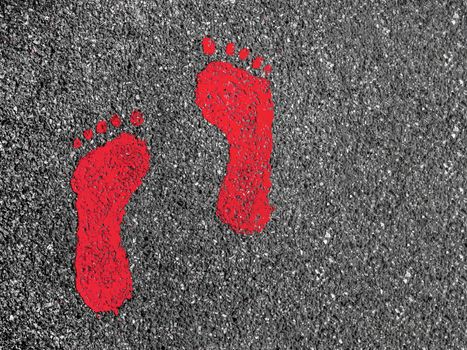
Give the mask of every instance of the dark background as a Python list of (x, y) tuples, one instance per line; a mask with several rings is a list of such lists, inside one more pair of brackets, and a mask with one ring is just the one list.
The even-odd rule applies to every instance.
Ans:
[[(57, 1), (13, 2), (0, 2), (0, 267), (0, 348), (129, 349), (377, 349), (458, 349), (467, 347), (466, 238), (467, 207), (466, 60), (466, 6), (464, 1), (310, 1), (306, 2), (272, 1), (161, 2), (139, 1)], [(79, 158), (114, 135), (100, 136), (76, 153), (70, 145), (74, 137), (115, 111), (127, 117), (135, 106), (145, 112), (146, 122), (138, 132), (151, 146), (151, 170), (129, 204), (122, 229), (123, 243), (128, 252), (135, 289), (133, 299), (123, 304), (119, 318), (105, 313), (100, 319), (84, 304), (75, 289), (73, 270), (76, 222), (70, 178)], [(217, 192), (226, 167), (228, 146), (220, 131), (205, 121), (194, 102), (195, 76), (209, 62), (200, 49), (200, 40), (208, 33), (223, 47), (230, 39), (266, 57), (273, 66), (272, 82), (275, 107), (273, 167), (271, 201), (277, 208), (264, 232), (249, 238), (235, 235), (214, 216)]]

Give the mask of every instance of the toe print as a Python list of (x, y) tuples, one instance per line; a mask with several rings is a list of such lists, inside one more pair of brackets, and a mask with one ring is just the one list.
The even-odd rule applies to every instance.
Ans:
[[(124, 132), (112, 140), (90, 152), (80, 159), (71, 180), (72, 189), (77, 194), (76, 205), (78, 220), (76, 255), (75, 265), (76, 273), (76, 287), (84, 302), (95, 312), (103, 312), (112, 311), (117, 315), (118, 309), (126, 299), (130, 299), (132, 292), (132, 280), (127, 256), (120, 239), (120, 228), (125, 212), (125, 207), (134, 192), (141, 184), (143, 179), (149, 168), (149, 153), (145, 142), (128, 133)], [(135, 110), (132, 114), (132, 124), (141, 125), (143, 118), (141, 112)], [(96, 133), (105, 134), (108, 126), (106, 121), (99, 121), (96, 126)], [(109, 123), (118, 128), (122, 124), (119, 115), (113, 115)], [(93, 137), (93, 132), (90, 128), (82, 134), (87, 141)], [(74, 148), (80, 148), (83, 144), (80, 138), (76, 138), (73, 143)]]
[[(225, 135), (229, 144), (229, 162), (227, 166), (226, 175), (220, 188), (217, 206), (217, 215), (237, 233), (248, 234), (262, 231), (270, 219), (270, 215), (273, 209), (269, 202), (268, 196), (271, 185), (270, 175), (271, 171), (270, 158), (272, 150), (272, 125), (274, 114), (274, 108), (269, 80), (253, 74), (242, 68), (238, 68), (228, 62), (222, 61), (212, 61), (197, 75), (196, 102), (206, 120), (220, 129)], [(210, 57), (215, 54), (216, 46), (212, 38), (205, 38), (202, 42), (203, 52)], [(242, 47), (238, 52), (238, 59), (245, 61), (250, 58), (250, 50)], [(257, 56), (252, 60), (251, 67), (256, 70), (260, 69), (264, 61), (262, 57)], [(226, 55), (233, 56), (236, 51), (235, 44), (229, 43), (225, 48)], [(263, 69), (265, 76), (271, 72), (271, 65), (266, 65)]]

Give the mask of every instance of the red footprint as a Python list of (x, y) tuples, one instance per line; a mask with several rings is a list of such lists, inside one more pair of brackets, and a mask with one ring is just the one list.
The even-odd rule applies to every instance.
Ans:
[[(274, 114), (274, 108), (269, 80), (261, 77), (256, 76), (244, 69), (235, 67), (231, 63), (220, 61), (212, 61), (197, 75), (196, 102), (206, 120), (220, 129), (225, 135), (229, 144), (229, 160), (225, 177), (221, 186), (217, 206), (217, 215), (237, 233), (246, 234), (261, 232), (270, 219), (270, 215), (273, 209), (269, 202), (268, 196), (271, 185), (270, 175), (271, 171), (270, 158), (272, 150), (272, 125)], [(203, 50), (206, 55), (213, 55), (216, 50), (215, 42), (209, 38), (204, 38), (202, 42)], [(252, 69), (260, 69), (263, 62), (263, 57), (256, 57), (251, 64)], [(244, 47), (238, 54), (240, 60), (246, 60), (251, 52)], [(226, 48), (226, 54), (232, 56), (235, 52), (235, 47), (233, 43), (229, 43)], [(271, 71), (271, 65), (266, 65), (263, 70), (267, 76)]]
[[(126, 299), (130, 299), (132, 292), (132, 280), (128, 260), (125, 249), (121, 246), (120, 231), (120, 225), (125, 214), (125, 207), (134, 191), (141, 185), (143, 179), (149, 168), (149, 155), (146, 143), (132, 135), (124, 132), (104, 145), (86, 154), (79, 162), (71, 180), (72, 189), (77, 194), (76, 207), (78, 218), (76, 257), (75, 263), (76, 273), (76, 288), (86, 304), (95, 312), (103, 312), (112, 311), (118, 316), (118, 309)], [(136, 110), (131, 114), (131, 121), (133, 125), (142, 125), (142, 114)], [(96, 127), (96, 133), (104, 133), (108, 130), (106, 121), (100, 121)], [(121, 121), (117, 114), (110, 119), (111, 124), (115, 127), (121, 126)], [(94, 134), (90, 129), (83, 133), (84, 138), (90, 140)], [(74, 142), (74, 147), (78, 149), (83, 143), (77, 137)]]

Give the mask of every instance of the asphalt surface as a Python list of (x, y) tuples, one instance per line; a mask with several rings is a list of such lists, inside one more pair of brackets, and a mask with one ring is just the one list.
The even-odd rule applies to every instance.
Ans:
[[(15, 2), (2, 0), (0, 6), (0, 349), (463, 349), (467, 348), (466, 249), (467, 198), (466, 7), (465, 1), (364, 1), (342, 2), (238, 1), (195, 2), (103, 1), (43, 1)], [(76, 239), (75, 195), (68, 184), (79, 157), (114, 135), (100, 136), (76, 153), (70, 145), (74, 137), (114, 111), (127, 117), (135, 106), (143, 111), (147, 120), (137, 133), (151, 146), (151, 170), (129, 204), (122, 228), (123, 243), (128, 252), (135, 289), (133, 299), (124, 304), (118, 317), (106, 313), (99, 318), (82, 302), (74, 287), (73, 265)], [(229, 150), (222, 134), (204, 120), (193, 100), (197, 74), (209, 62), (200, 49), (200, 41), (207, 33), (222, 45), (232, 40), (266, 57), (273, 67), (272, 79), (275, 107), (273, 167), (271, 201), (277, 207), (264, 233), (250, 237), (237, 236), (214, 216), (218, 187), (224, 175)]]

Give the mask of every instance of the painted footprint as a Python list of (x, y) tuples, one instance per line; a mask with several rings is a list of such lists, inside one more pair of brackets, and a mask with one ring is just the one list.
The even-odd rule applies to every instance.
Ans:
[[(274, 115), (274, 108), (269, 79), (257, 76), (242, 68), (238, 68), (227, 62), (221, 61), (212, 61), (197, 75), (196, 102), (206, 120), (220, 129), (225, 135), (229, 144), (229, 161), (224, 179), (220, 189), (217, 205), (217, 215), (237, 233), (244, 234), (251, 234), (262, 231), (270, 219), (270, 215), (273, 209), (269, 202), (268, 196), (271, 185), (270, 175), (271, 171), (270, 158), (272, 150), (272, 126)], [(216, 44), (211, 38), (205, 37), (202, 42), (203, 52), (209, 56), (214, 55), (216, 51)], [(251, 68), (255, 70), (260, 69), (263, 63), (263, 57), (257, 57), (252, 60)], [(242, 48), (238, 53), (238, 59), (246, 61), (251, 52), (246, 48)], [(233, 56), (236, 52), (234, 43), (229, 43), (226, 47), (225, 51), (228, 56)], [(262, 70), (266, 76), (271, 72), (271, 65), (265, 65)]]
[[(77, 240), (75, 266), (76, 272), (76, 288), (85, 303), (96, 313), (112, 311), (118, 316), (118, 310), (125, 300), (130, 299), (132, 294), (132, 281), (127, 254), (121, 243), (120, 228), (125, 212), (125, 207), (134, 192), (141, 184), (143, 179), (149, 168), (149, 155), (147, 146), (145, 142), (123, 131), (120, 135), (88, 153), (80, 159), (71, 180), (72, 189), (77, 194), (76, 207), (78, 218)], [(137, 127), (143, 123), (143, 117), (140, 111), (136, 110), (131, 113), (130, 122)], [(102, 134), (106, 133), (108, 125), (106, 121), (102, 120), (96, 124), (96, 132)], [(110, 119), (110, 124), (117, 129), (122, 124), (119, 116), (115, 114)], [(89, 140), (93, 137), (93, 131), (90, 129), (83, 132), (84, 139)], [(82, 146), (81, 138), (76, 138), (73, 143), (74, 149)]]

